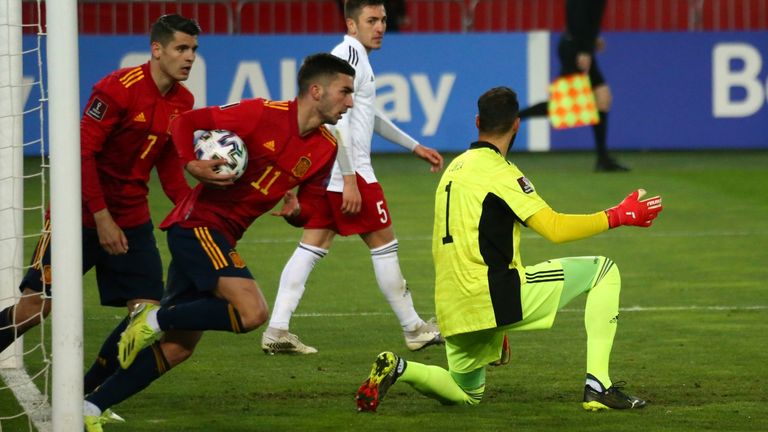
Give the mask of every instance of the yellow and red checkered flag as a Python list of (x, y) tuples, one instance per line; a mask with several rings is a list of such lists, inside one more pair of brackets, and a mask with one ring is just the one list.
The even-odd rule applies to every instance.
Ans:
[(557, 78), (550, 86), (550, 97), (548, 107), (549, 118), (554, 128), (559, 129), (593, 125), (599, 123), (599, 117), (589, 78), (586, 74), (578, 73)]

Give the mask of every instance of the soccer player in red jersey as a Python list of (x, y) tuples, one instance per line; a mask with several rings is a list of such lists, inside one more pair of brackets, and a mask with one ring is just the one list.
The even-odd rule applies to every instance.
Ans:
[[(200, 28), (196, 22), (178, 15), (164, 15), (153, 24), (150, 35), (151, 57), (146, 64), (114, 71), (95, 84), (81, 121), (83, 257), (83, 272), (96, 268), (101, 305), (127, 308), (130, 312), (138, 302), (159, 303), (163, 292), (163, 268), (153, 232), (147, 197), (151, 169), (156, 168), (164, 191), (175, 204), (191, 189), (185, 179), (179, 158), (170, 142), (169, 120), (193, 108), (194, 96), (179, 82), (187, 79), (196, 57)], [(0, 312), (0, 352), (48, 315), (51, 306), (50, 232), (47, 224), (32, 258), (30, 267), (20, 285), (23, 294), (18, 303)], [(117, 368), (117, 342), (129, 319), (128, 315), (106, 339), (96, 361), (85, 377), (85, 393), (90, 392)]]
[[(119, 360), (122, 368), (86, 398), (86, 421), (97, 419), (102, 411), (143, 389), (168, 370), (188, 359), (206, 329), (240, 333), (249, 332), (264, 323), (268, 316), (268, 307), (259, 287), (234, 246), (254, 220), (284, 200), (282, 208), (274, 214), (286, 217), (292, 224), (301, 225), (312, 212), (311, 203), (324, 193), (324, 186), (336, 157), (337, 140), (323, 125), (336, 123), (352, 104), (354, 69), (346, 62), (330, 54), (322, 53), (307, 57), (298, 73), (299, 95), (296, 100), (279, 102), (260, 99), (245, 100), (237, 104), (193, 110), (182, 115), (173, 122), (171, 129), (178, 152), (188, 172), (202, 182), (180, 201), (161, 225), (168, 233), (168, 244), (172, 259), (169, 269), (166, 293), (160, 307), (149, 303), (140, 304), (132, 314), (131, 322), (119, 342)], [(212, 168), (225, 161), (197, 161), (193, 153), (194, 130), (226, 129), (240, 136), (248, 149), (249, 161), (244, 175), (234, 182), (233, 175), (216, 174)], [(299, 186), (298, 197), (290, 191)]]

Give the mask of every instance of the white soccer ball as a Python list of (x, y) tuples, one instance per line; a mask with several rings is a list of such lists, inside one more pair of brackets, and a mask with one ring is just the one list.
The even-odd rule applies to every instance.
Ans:
[(240, 178), (247, 168), (248, 156), (247, 148), (240, 137), (234, 133), (227, 130), (218, 129), (209, 131), (198, 131), (196, 134), (194, 150), (198, 160), (208, 160), (225, 159), (228, 163), (216, 166), (215, 171), (222, 174), (235, 174), (235, 179)]

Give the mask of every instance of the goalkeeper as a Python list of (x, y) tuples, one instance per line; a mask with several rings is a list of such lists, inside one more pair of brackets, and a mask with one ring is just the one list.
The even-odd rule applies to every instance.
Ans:
[(478, 404), (484, 395), (486, 365), (506, 364), (509, 360), (507, 332), (551, 328), (558, 311), (580, 294), (586, 293), (585, 324), (587, 336), (587, 358), (583, 405), (586, 410), (643, 408), (646, 401), (626, 394), (609, 376), (609, 359), (619, 315), (620, 273), (611, 259), (599, 256), (555, 259), (527, 267), (522, 264), (519, 241), (522, 228), (526, 226), (553, 242), (558, 243), (586, 238), (623, 225), (649, 227), (662, 208), (660, 196), (640, 201), (645, 191), (636, 190), (617, 206), (597, 213), (580, 215), (556, 213), (538, 194), (533, 185), (516, 166), (505, 159), (519, 128), (517, 94), (509, 88), (499, 87), (488, 91), (479, 98), (476, 122), (480, 138), (450, 164), (437, 187), (432, 247), (436, 274), (435, 297), (438, 322), (445, 338), (448, 369), (406, 360), (389, 351), (379, 354), (368, 377), (358, 390), (356, 397), (358, 411), (374, 411), (391, 385), (397, 381), (409, 383), (416, 390), (445, 404)]

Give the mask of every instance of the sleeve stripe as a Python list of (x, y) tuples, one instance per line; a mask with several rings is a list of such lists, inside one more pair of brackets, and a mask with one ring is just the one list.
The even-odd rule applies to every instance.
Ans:
[(349, 48), (348, 58), (347, 60), (350, 65), (357, 66), (357, 65), (359, 61), (359, 56), (356, 49), (349, 45), (348, 50)]
[(334, 135), (323, 126), (323, 127), (320, 128), (320, 132), (321, 132), (323, 136), (333, 143), (335, 146), (337, 142), (337, 141)]
[(207, 227), (199, 227), (194, 229), (195, 234), (204, 250), (211, 260), (216, 270), (226, 267), (228, 264), (223, 254), (218, 246), (213, 240)]

